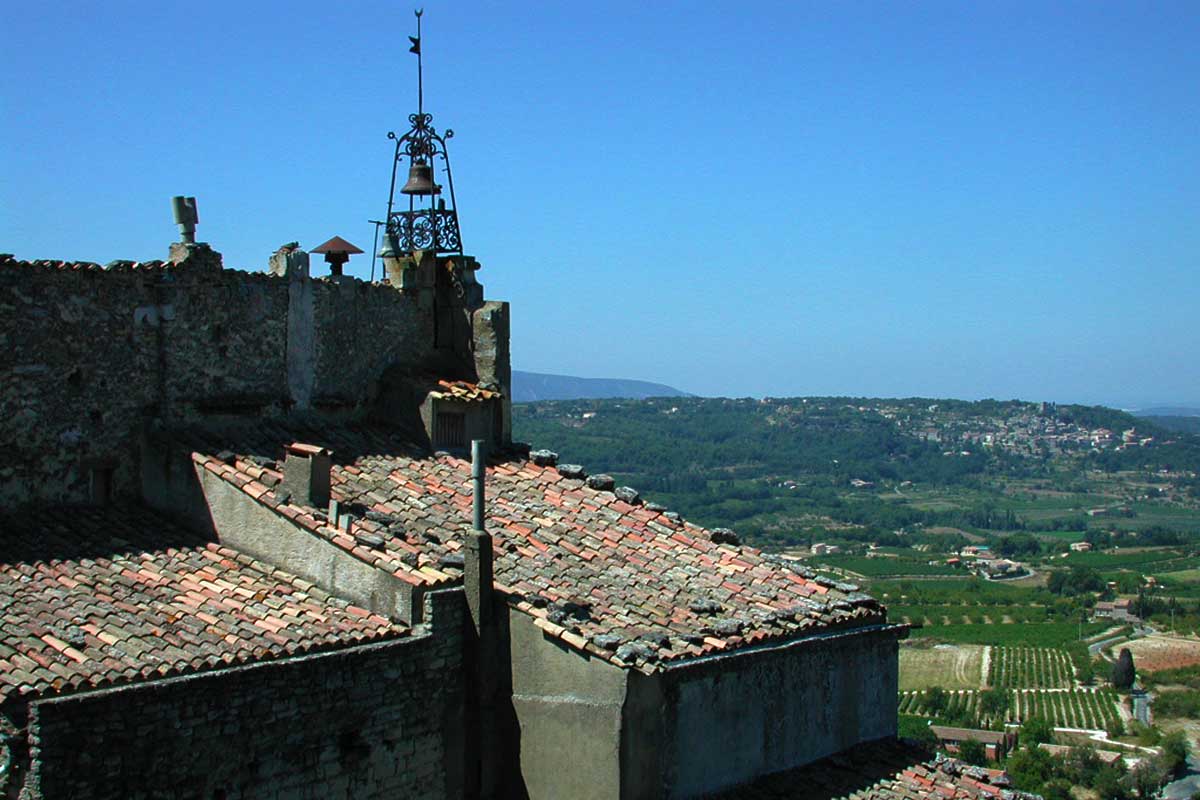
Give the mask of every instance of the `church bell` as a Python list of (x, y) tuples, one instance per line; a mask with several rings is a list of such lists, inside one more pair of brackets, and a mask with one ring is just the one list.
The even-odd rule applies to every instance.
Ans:
[(425, 196), (436, 195), (441, 192), (441, 187), (433, 182), (432, 167), (420, 159), (412, 161), (410, 168), (408, 180), (401, 190), (402, 194)]

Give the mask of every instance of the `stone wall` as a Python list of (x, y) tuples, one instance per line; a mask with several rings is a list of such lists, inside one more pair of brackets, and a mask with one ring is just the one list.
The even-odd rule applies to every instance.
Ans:
[(559, 798), (617, 798), (633, 796), (622, 792), (621, 731), (627, 672), (603, 661), (567, 648), (562, 642), (546, 637), (527, 614), (509, 609), (509, 655), (511, 666), (511, 705), (517, 727), (515, 734), (502, 730), (498, 736), (510, 746), (513, 758), (519, 759), (507, 796), (544, 800)]
[(193, 798), (200, 800), (251, 798), (364, 798), (387, 797), (437, 798), (461, 796), (463, 775), (461, 656), (465, 607), (461, 591), (435, 592), (427, 598), (431, 630), (425, 635), (395, 641), (34, 702), (29, 717), (31, 768), (25, 784), (29, 800), (60, 798)]
[[(347, 416), (378, 409), (379, 379), (388, 367), (472, 379), (477, 371), (471, 303), (483, 304), (476, 291), (465, 300), (437, 282), (438, 273), (431, 264), (425, 289), (405, 292), (383, 283), (371, 284), (349, 277), (311, 279), (306, 252), (284, 248), (273, 257), (270, 274), (223, 270), (220, 255), (206, 245), (173, 245), (169, 262), (115, 262), (107, 267), (19, 261), (0, 255), (0, 442), (8, 447), (0, 469), (0, 502), (12, 504), (30, 500), (87, 501), (96, 475), (118, 495), (137, 494), (140, 432), (159, 424), (175, 424), (209, 416), (281, 415), (295, 409)], [(509, 382), (506, 305), (488, 303), (477, 327), (486, 334), (487, 372)], [(436, 317), (446, 317), (454, 337), (435, 340)]]
[(867, 631), (825, 634), (779, 647), (706, 659), (663, 672), (661, 691), (666, 712), (659, 751), (665, 759), (661, 773), (665, 791), (635, 796), (690, 797), (732, 786), (760, 776), (807, 764), (859, 744), (896, 736), (899, 628), (885, 627)]

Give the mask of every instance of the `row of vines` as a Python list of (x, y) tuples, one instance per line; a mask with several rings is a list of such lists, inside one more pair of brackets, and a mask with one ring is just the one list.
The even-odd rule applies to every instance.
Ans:
[(1066, 651), (1055, 648), (1047, 648), (999, 646), (991, 649), (987, 680), (991, 687), (1043, 689), (1052, 688), (1070, 688), (1073, 684), (1074, 668)]
[[(1020, 722), (1035, 717), (1047, 719), (1053, 726), (1105, 730), (1120, 717), (1117, 708), (1118, 695), (1110, 689), (1078, 689), (1053, 691), (1016, 689), (1009, 692), (1008, 707), (1003, 720), (987, 718), (980, 710), (980, 692), (972, 690), (946, 692), (945, 707), (935, 716), (969, 727), (989, 727), (1004, 721)], [(898, 709), (900, 713), (935, 717), (928, 705), (928, 693), (923, 691), (900, 692)]]
[(951, 624), (985, 624), (1040, 623), (1055, 621), (1075, 621), (1075, 617), (1049, 606), (1017, 605), (981, 605), (961, 603), (935, 604), (921, 604), (896, 603), (888, 605), (891, 620), (928, 625)]

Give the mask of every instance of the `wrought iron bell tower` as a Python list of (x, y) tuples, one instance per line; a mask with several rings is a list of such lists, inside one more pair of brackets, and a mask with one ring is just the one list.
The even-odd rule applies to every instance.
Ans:
[[(446, 143), (455, 134), (449, 129), (440, 135), (432, 124), (432, 115), (424, 113), (421, 30), (422, 10), (416, 10), (417, 35), (409, 38), (411, 43), (410, 52), (417, 54), (418, 70), (418, 112), (408, 116), (411, 127), (402, 137), (390, 131), (387, 138), (395, 141), (395, 147), (385, 228), (385, 240), (381, 254), (398, 255), (419, 250), (442, 254), (463, 254), (452, 176)], [(407, 209), (402, 198), (397, 209), (396, 186), (397, 173), (402, 160), (408, 163), (408, 180), (399, 190), (402, 196), (407, 196)], [(437, 182), (436, 167), (439, 160), (442, 164), (446, 183), (445, 188)]]

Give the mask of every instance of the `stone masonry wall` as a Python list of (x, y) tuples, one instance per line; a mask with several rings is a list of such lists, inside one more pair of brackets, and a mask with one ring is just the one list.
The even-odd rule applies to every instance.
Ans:
[(465, 605), (460, 591), (447, 591), (426, 598), (433, 631), (429, 635), (314, 655), (88, 693), (32, 703), (29, 725), (31, 767), (25, 788), (28, 799), (74, 798), (78, 800), (172, 798), (203, 800), (250, 798), (437, 798), (461, 796), (463, 770), (461, 657)]
[[(407, 297), (388, 285), (345, 280), (338, 283), (314, 280), (314, 311), (316, 322), (315, 358), (316, 364), (314, 403), (316, 407), (352, 407), (375, 399), (378, 379), (387, 367), (395, 365), (436, 370), (455, 357), (435, 351), (432, 330), (432, 310), (421, 311), (415, 299)], [(462, 353), (469, 352), (469, 341), (458, 344)]]
[[(887, 628), (818, 636), (773, 649), (702, 660), (665, 673), (662, 678), (663, 708), (668, 709), (660, 749), (667, 759), (661, 769), (666, 797), (691, 797), (733, 786), (759, 776), (807, 764), (862, 743), (896, 736), (896, 695), (898, 687), (898, 629)], [(645, 787), (635, 796), (661, 796), (656, 788)], [(642, 737), (646, 731), (630, 731)]]
[[(111, 487), (119, 496), (137, 493), (139, 434), (147, 426), (176, 423), (207, 415), (275, 415), (306, 407), (345, 414), (365, 410), (373, 400), (379, 375), (392, 363), (438, 368), (449, 358), (470, 363), (470, 341), (435, 349), (433, 338), (433, 307), (386, 284), (369, 284), (353, 279), (309, 279), (306, 268), (303, 277), (222, 270), (220, 255), (205, 245), (174, 245), (171, 262), (115, 262), (107, 267), (19, 261), (0, 255), (0, 442), (6, 456), (0, 463), (0, 503), (34, 500), (87, 501), (92, 468), (111, 469)], [(297, 368), (312, 371), (298, 382)]]

